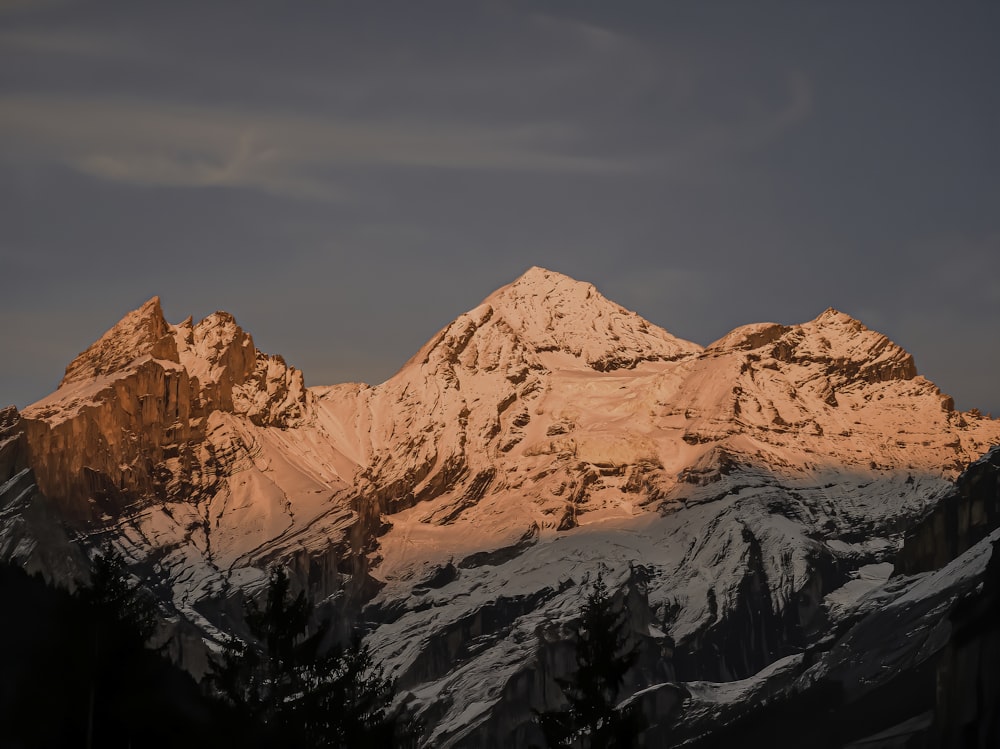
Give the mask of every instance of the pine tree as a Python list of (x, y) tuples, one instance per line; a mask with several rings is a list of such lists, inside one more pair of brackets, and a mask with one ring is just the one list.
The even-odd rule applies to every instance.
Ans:
[(76, 596), (86, 614), (81, 633), (86, 638), (77, 654), (81, 670), (88, 674), (85, 747), (89, 747), (109, 741), (114, 736), (133, 736), (141, 729), (135, 716), (139, 714), (146, 693), (143, 688), (156, 662), (147, 645), (157, 626), (157, 607), (151, 596), (131, 581), (124, 559), (109, 544), (93, 558), (89, 583), (80, 584)]
[(638, 658), (637, 644), (630, 645), (627, 626), (628, 612), (626, 604), (616, 611), (600, 572), (591, 593), (583, 606), (581, 619), (575, 631), (575, 650), (577, 669), (572, 679), (557, 679), (568, 704), (565, 709), (538, 713), (537, 719), (549, 747), (582, 747), (586, 749), (626, 749), (633, 746), (641, 727), (641, 715), (635, 705), (619, 710), (616, 702), (626, 674)]
[(153, 595), (130, 576), (122, 557), (107, 546), (94, 558), (88, 579), (77, 581), (76, 593), (48, 584), (39, 576), (29, 576), (17, 565), (0, 564), (0, 600), (9, 603), (9, 616), (0, 616), (0, 642), (8, 643), (0, 660), (0, 747), (91, 747), (164, 749), (237, 746), (253, 749), (255, 737), (229, 706), (205, 698), (192, 676), (169, 661), (162, 649), (151, 649), (148, 643), (160, 619)]
[(290, 582), (282, 568), (275, 567), (271, 570), (264, 609), (252, 601), (247, 604), (245, 617), (252, 639), (244, 641), (232, 636), (228, 641), (221, 660), (214, 663), (211, 678), (220, 693), (252, 719), (279, 731), (287, 730), (293, 725), (291, 703), (304, 689), (306, 672), (315, 659), (320, 639), (325, 633), (322, 628), (311, 637), (306, 637), (312, 607), (302, 591), (294, 598), (289, 597)]
[(81, 584), (77, 593), (79, 600), (92, 611), (100, 639), (120, 647), (125, 646), (137, 648), (145, 647), (155, 632), (157, 625), (157, 607), (152, 597), (130, 579), (127, 567), (121, 555), (107, 544), (92, 560), (89, 583)]
[(329, 623), (320, 621), (311, 634), (307, 634), (314, 615), (313, 603), (301, 592), (292, 598), (287, 574), (279, 566), (271, 569), (265, 605), (261, 608), (252, 602), (247, 605), (246, 622), (252, 638), (246, 642), (231, 637), (220, 660), (215, 662), (209, 678), (219, 692), (251, 719), (263, 726), (272, 741), (286, 747), (346, 747), (403, 745), (414, 738), (415, 728), (406, 718), (389, 714), (395, 693), (393, 684), (375, 663), (368, 648), (356, 638), (350, 647), (325, 647)]
[(391, 715), (389, 711), (395, 695), (394, 683), (385, 677), (381, 667), (376, 664), (367, 646), (356, 637), (348, 648), (335, 647), (328, 653), (318, 658), (316, 667), (309, 672), (309, 685), (297, 708), (297, 717), (306, 728), (307, 740), (310, 746), (362, 747), (380, 747), (403, 746), (415, 741), (415, 727), (406, 719)]

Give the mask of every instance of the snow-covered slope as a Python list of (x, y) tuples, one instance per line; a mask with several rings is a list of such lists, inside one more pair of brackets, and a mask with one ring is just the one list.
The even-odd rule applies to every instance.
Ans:
[(743, 744), (782, 747), (814, 747), (995, 746), (1000, 733), (996, 719), (997, 612), (1000, 576), (1000, 446), (966, 468), (952, 489), (909, 532), (895, 565), (877, 565), (862, 569), (853, 581), (826, 597), (824, 605), (835, 614), (836, 625), (802, 652), (785, 657), (747, 679), (722, 683), (700, 681), (660, 685), (647, 691), (682, 695), (652, 720), (646, 740), (655, 744), (705, 749)]
[(917, 373), (910, 354), (834, 309), (803, 325), (758, 324), (739, 328), (706, 348), (681, 340), (601, 296), (593, 286), (535, 267), (438, 333), (394, 376), (377, 387), (355, 384), (305, 389), (300, 372), (261, 352), (226, 312), (169, 326), (155, 298), (129, 315), (72, 363), (59, 390), (24, 411), (20, 421), (39, 486), (83, 539), (111, 536), (170, 598), (179, 615), (212, 636), (247, 592), (258, 590), (269, 562), (287, 563), (300, 583), (369, 630), (370, 641), (425, 719), (433, 746), (484, 746), (531, 738), (530, 710), (553, 698), (553, 677), (571, 666), (561, 641), (598, 564), (635, 605), (634, 624), (647, 653), (631, 687), (670, 678), (745, 678), (805, 642), (829, 622), (821, 600), (859, 569), (892, 559), (903, 531), (965, 465), (1000, 440), (1000, 422), (954, 411), (951, 401)]

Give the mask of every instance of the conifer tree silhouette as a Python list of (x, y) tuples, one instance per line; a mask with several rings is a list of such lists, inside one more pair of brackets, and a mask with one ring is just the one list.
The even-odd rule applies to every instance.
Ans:
[(85, 638), (77, 654), (88, 680), (87, 693), (85, 746), (89, 748), (107, 742), (114, 736), (130, 736), (139, 734), (140, 728), (133, 719), (138, 715), (145, 693), (139, 685), (145, 686), (154, 663), (147, 645), (157, 626), (157, 609), (152, 597), (130, 579), (127, 566), (120, 554), (108, 544), (92, 560), (89, 582), (80, 584), (76, 596), (86, 614), (80, 634)]
[(250, 601), (246, 608), (246, 622), (252, 638), (248, 642), (232, 637), (208, 677), (219, 692), (251, 719), (260, 723), (273, 744), (289, 747), (382, 747), (405, 746), (416, 739), (416, 725), (406, 717), (389, 713), (395, 694), (394, 682), (386, 678), (366, 647), (356, 638), (349, 647), (326, 646), (329, 622), (318, 622), (310, 635), (309, 628), (315, 609), (303, 591), (291, 597), (288, 575), (277, 565), (271, 569), (264, 608)]
[(537, 720), (549, 747), (578, 747), (584, 749), (626, 749), (634, 745), (642, 724), (642, 717), (635, 704), (619, 709), (616, 702), (626, 674), (638, 658), (637, 644), (631, 644), (627, 626), (628, 612), (626, 604), (617, 610), (604, 582), (600, 572), (583, 607), (580, 621), (575, 630), (575, 653), (577, 670), (571, 679), (557, 679), (567, 703), (563, 709), (537, 713)]

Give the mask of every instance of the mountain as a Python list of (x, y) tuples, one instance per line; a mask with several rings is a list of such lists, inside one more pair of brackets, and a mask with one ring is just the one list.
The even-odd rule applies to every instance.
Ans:
[(58, 390), (19, 413), (4, 411), (0, 444), (0, 550), (55, 579), (70, 579), (71, 552), (110, 539), (170, 607), (174, 655), (196, 674), (204, 670), (206, 649), (236, 622), (244, 598), (261, 592), (269, 564), (280, 563), (348, 629), (359, 626), (427, 727), (427, 746), (519, 746), (536, 738), (531, 709), (553, 704), (556, 680), (574, 668), (568, 631), (597, 569), (628, 608), (642, 657), (629, 678), (628, 692), (676, 703), (678, 691), (647, 690), (655, 685), (749, 679), (820, 641), (853, 615), (862, 599), (887, 581), (905, 532), (940, 503), (963, 468), (1000, 441), (1000, 422), (955, 410), (951, 400), (918, 374), (911, 356), (882, 335), (832, 308), (802, 325), (755, 324), (739, 328), (705, 348), (678, 338), (603, 297), (592, 285), (534, 267), (441, 330), (386, 383), (306, 388), (300, 371), (259, 350), (227, 312), (170, 326), (156, 297), (128, 315), (71, 363)]
[(672, 694), (681, 689), (686, 700), (684, 710), (662, 715), (647, 735), (698, 749), (741, 745), (781, 747), (992, 747), (1000, 743), (1000, 727), (996, 713), (998, 682), (996, 666), (1000, 659), (1000, 553), (1000, 446), (967, 468), (931, 512), (908, 531), (890, 580), (871, 587), (867, 593), (842, 606), (835, 628), (802, 651), (781, 659), (747, 679), (723, 684), (692, 681), (684, 685), (663, 684), (649, 691)]

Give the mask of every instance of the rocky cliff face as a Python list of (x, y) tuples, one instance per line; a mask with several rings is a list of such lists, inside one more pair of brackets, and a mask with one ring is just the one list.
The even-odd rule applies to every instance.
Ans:
[(227, 459), (207, 437), (209, 417), (213, 412), (240, 415), (261, 426), (286, 426), (302, 416), (307, 399), (301, 373), (287, 367), (279, 357), (268, 357), (256, 350), (251, 339), (227, 313), (215, 313), (194, 327), (189, 320), (174, 328), (165, 322), (158, 297), (152, 299), (122, 320), (70, 364), (57, 391), (25, 411), (23, 419), (32, 464), (43, 492), (59, 503), (62, 514), (80, 525), (102, 516), (117, 517), (129, 506), (153, 501), (196, 500), (214, 494)]
[(928, 735), (928, 746), (941, 748), (961, 746), (985, 749), (1000, 744), (1000, 717), (996, 711), (1000, 700), (1000, 678), (996, 666), (1000, 661), (1000, 539), (992, 542), (992, 552), (980, 587), (960, 601), (949, 614), (950, 636), (946, 648), (936, 660), (935, 708)]
[(305, 389), (300, 372), (259, 351), (226, 312), (169, 326), (155, 298), (129, 315), (70, 364), (59, 390), (26, 410), (19, 421), (24, 453), (51, 508), (84, 539), (111, 537), (187, 621), (210, 639), (263, 583), (268, 563), (287, 564), (298, 583), (368, 632), (371, 643), (428, 724), (428, 746), (477, 746), (531, 736), (531, 709), (549, 704), (567, 659), (560, 644), (599, 563), (621, 595), (634, 599), (634, 630), (647, 655), (629, 683), (632, 690), (674, 679), (743, 679), (820, 638), (894, 557), (905, 529), (923, 514), (963, 466), (1000, 440), (1000, 422), (958, 413), (933, 384), (920, 377), (909, 354), (848, 316), (830, 309), (803, 325), (758, 324), (739, 328), (706, 348), (681, 340), (599, 295), (594, 287), (536, 267), (439, 332), (392, 378), (378, 387), (351, 384)]
[(904, 544), (896, 560), (895, 569), (897, 574), (911, 575), (939, 568), (958, 556), (987, 536), (1000, 525), (1000, 447), (995, 447), (973, 464), (959, 477), (953, 490), (944, 495), (924, 518), (907, 532)]
[(19, 413), (14, 407), (0, 408), (0, 559), (15, 562), (30, 572), (42, 574), (51, 582), (57, 582), (72, 589), (76, 580), (83, 577), (87, 568), (83, 551), (71, 542), (60, 517), (53, 509), (48, 499), (41, 494), (28, 461), (28, 447)]

